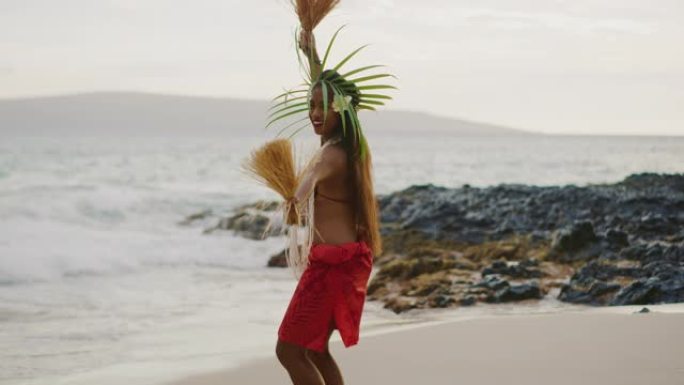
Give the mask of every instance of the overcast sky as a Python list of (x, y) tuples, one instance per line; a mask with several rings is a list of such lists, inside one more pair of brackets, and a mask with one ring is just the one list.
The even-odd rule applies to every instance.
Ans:
[[(339, 25), (348, 24), (339, 36), (331, 59), (335, 62), (364, 43), (371, 43), (348, 63), (348, 68), (381, 63), (397, 76), (395, 98), (387, 108), (415, 110), (551, 133), (596, 134), (684, 134), (684, 0), (418, 0), (342, 0), (341, 5), (315, 30), (320, 52)], [(126, 90), (269, 100), (284, 88), (300, 84), (293, 35), (297, 22), (288, 0), (0, 0), (0, 98), (89, 91)]]

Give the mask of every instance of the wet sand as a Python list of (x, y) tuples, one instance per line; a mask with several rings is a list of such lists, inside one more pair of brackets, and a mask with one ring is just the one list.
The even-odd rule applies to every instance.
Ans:
[[(650, 313), (632, 313), (637, 307), (624, 307), (620, 310), (604, 309), (543, 314), (507, 315), (478, 319), (448, 321), (370, 336), (361, 335), (359, 343), (346, 349), (340, 341), (330, 340), (330, 349), (342, 371), (347, 385), (400, 384), (457, 384), (480, 385), (522, 384), (587, 385), (666, 385), (684, 384), (684, 312), (659, 312), (656, 306), (650, 306)], [(252, 361), (239, 367), (185, 378), (169, 385), (290, 384), (290, 378), (273, 353), (272, 357)]]

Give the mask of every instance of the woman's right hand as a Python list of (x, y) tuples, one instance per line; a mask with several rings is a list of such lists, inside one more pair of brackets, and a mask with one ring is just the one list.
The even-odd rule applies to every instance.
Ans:
[(299, 48), (303, 50), (304, 52), (308, 54), (315, 45), (315, 38), (312, 32), (303, 29), (300, 31), (299, 42)]

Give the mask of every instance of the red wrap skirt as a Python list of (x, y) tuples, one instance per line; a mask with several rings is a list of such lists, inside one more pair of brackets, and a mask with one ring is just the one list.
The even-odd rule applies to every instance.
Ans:
[(362, 310), (365, 302), (367, 285), (373, 264), (373, 257), (369, 246), (362, 241), (339, 244), (313, 244), (309, 254), (309, 264), (302, 274), (278, 330), (279, 339), (319, 352), (324, 352), (330, 328), (337, 329), (346, 348), (358, 343)]

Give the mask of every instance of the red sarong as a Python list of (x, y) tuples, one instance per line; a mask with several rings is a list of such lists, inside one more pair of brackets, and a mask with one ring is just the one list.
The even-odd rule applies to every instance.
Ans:
[(324, 352), (329, 331), (331, 327), (338, 330), (346, 348), (358, 343), (361, 316), (366, 296), (367, 285), (373, 263), (372, 253), (368, 245), (362, 241), (339, 244), (313, 244), (308, 257), (310, 262), (302, 274), (278, 330), (278, 337), (282, 340), (319, 352)]

